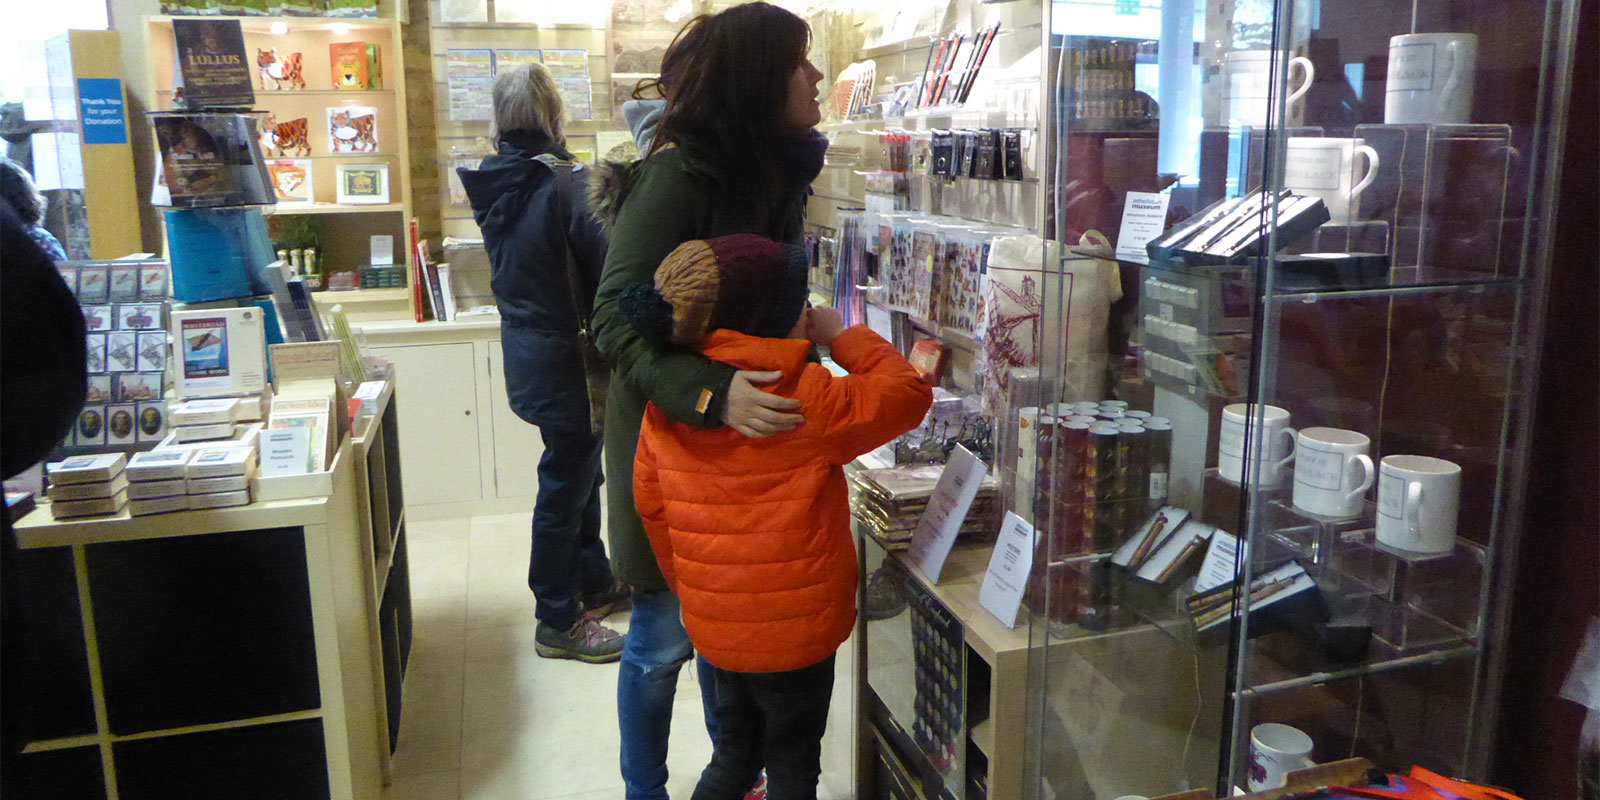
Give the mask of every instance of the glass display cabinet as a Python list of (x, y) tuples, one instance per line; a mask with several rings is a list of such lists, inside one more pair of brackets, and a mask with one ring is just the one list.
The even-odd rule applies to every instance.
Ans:
[[(1037, 379), (1015, 381), (999, 428), (1017, 433), (996, 455), (1009, 507), (1030, 518), (1038, 537), (1025, 615), (1029, 641), (1027, 777), (1014, 786), (989, 785), (988, 797), (1113, 798), (1208, 790), (1222, 796), (1282, 786), (1287, 771), (1359, 756), (1390, 772), (1417, 765), (1469, 779), (1487, 778), (1523, 484), (1540, 470), (1526, 456), (1566, 96), (1577, 10), (1574, 3), (1332, 0), (1098, 3), (1057, 0), (1049, 6), (1046, 236), (1043, 316), (1059, 321), (1068, 355), (1085, 315), (1105, 313), (1103, 374), (1068, 356), (1042, 361)], [(1085, 301), (1074, 281), (1092, 269), (1113, 274), (1119, 291)]]

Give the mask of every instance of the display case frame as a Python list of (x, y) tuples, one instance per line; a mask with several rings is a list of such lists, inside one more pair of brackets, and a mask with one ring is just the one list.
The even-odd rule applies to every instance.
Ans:
[[(1063, 758), (1113, 741), (1089, 722), (1062, 733), (1066, 656), (1081, 634), (1031, 615), (1029, 797), (1159, 795), (1203, 788), (1224, 795), (1251, 784), (1251, 730), (1258, 722), (1290, 722), (1312, 734), (1315, 762), (1362, 755), (1389, 772), (1418, 764), (1469, 779), (1486, 780), (1494, 736), (1527, 462), (1576, 17), (1572, 3), (1531, 4), (1489, 11), (1438, 1), (1380, 10), (1359, 2), (1311, 4), (1285, 2), (1207, 6), (1205, 18), (1160, 22), (1195, 27), (1194, 57), (1138, 61), (1161, 76), (1161, 107), (1189, 102), (1169, 86), (1169, 76), (1197, 69), (1194, 124), (1205, 125), (1227, 101), (1228, 42), (1271, 51), (1264, 124), (1197, 138), (1219, 161), (1194, 153), (1202, 179), (1184, 178), (1166, 118), (1157, 127), (1148, 178), (1171, 182), (1148, 191), (1169, 196), (1168, 233), (1217, 198), (1293, 186), (1293, 136), (1376, 139), (1386, 159), (1346, 222), (1323, 224), (1313, 237), (1267, 222), (1247, 257), (1208, 265), (1172, 253), (1075, 250), (1114, 259), (1139, 303), (1124, 309), (1128, 336), (1110, 355), (1138, 371), (1113, 380), (1112, 395), (1173, 417), (1172, 500), (1245, 542), (1229, 566), (1238, 586), (1209, 632), (1181, 612), (1193, 583), (1155, 588), (1112, 572), (1093, 591), (1109, 605), (1113, 630), (1152, 626), (1196, 654), (1195, 666), (1129, 678), (1137, 653), (1102, 669), (1089, 695), (1118, 698), (1102, 725), (1127, 725), (1129, 696), (1192, 680), (1221, 704), (1194, 710), (1181, 762), (1198, 747), (1215, 753), (1213, 776), (1171, 767), (1118, 778), (1111, 762), (1136, 761), (1162, 746), (1155, 725), (1147, 742), (1087, 753), (1075, 784), (1049, 780)], [(1235, 402), (1288, 408), (1310, 464), (1299, 468), (1304, 483), (1317, 479), (1319, 430), (1358, 430), (1367, 440), (1376, 480), (1393, 479), (1384, 458), (1412, 454), (1451, 459), (1465, 468), (1448, 550), (1427, 555), (1394, 549), (1393, 526), (1379, 542), (1375, 502), (1394, 508), (1393, 493), (1365, 490), (1352, 518), (1332, 519), (1303, 510), (1314, 495), (1278, 466), (1277, 438), (1241, 423), (1243, 480), (1228, 481), (1217, 473), (1221, 407)], [(1478, 36), (1477, 100), (1467, 124), (1382, 124), (1384, 40), (1389, 32), (1460, 30)], [(1051, 184), (1052, 237), (1070, 244), (1087, 228), (1116, 232), (1129, 186), (1114, 186), (1103, 201), (1085, 202), (1078, 186), (1110, 165), (1098, 126), (1080, 118), (1082, 81), (1064, 67), (1051, 118), (1061, 123), (1050, 143), (1059, 168)], [(1340, 35), (1365, 67), (1310, 86), (1301, 104), (1290, 101), (1302, 57), (1337, 64)], [(1160, 283), (1191, 299), (1244, 295), (1244, 314), (1207, 313), (1209, 300), (1193, 301), (1189, 317), (1146, 291)], [(1080, 20), (1053, 20), (1060, 62), (1080, 65), (1091, 33), (1073, 28)], [(1285, 565), (1302, 565), (1308, 575), (1275, 597), (1255, 580)], [(1059, 373), (1032, 405), (1100, 399), (1071, 396)], [(1376, 250), (1383, 259), (1307, 260), (1299, 252)], [(1239, 379), (1225, 389), (1200, 379), (1224, 360)], [(1068, 318), (1072, 310), (1058, 291), (1045, 312)], [(1176, 380), (1168, 361), (1191, 368), (1193, 381)], [(1504, 27), (1518, 9), (1539, 24)], [(1204, 659), (1222, 659), (1221, 673), (1205, 676)], [(1231, 14), (1256, 11), (1253, 31)], [(1338, 460), (1340, 480), (1359, 468)], [(1042, 528), (1061, 524), (1048, 513), (1035, 522)]]

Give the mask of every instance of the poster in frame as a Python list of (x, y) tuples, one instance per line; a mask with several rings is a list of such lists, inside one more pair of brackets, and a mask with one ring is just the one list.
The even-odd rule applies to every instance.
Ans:
[(337, 164), (336, 201), (340, 204), (385, 204), (390, 203), (389, 167), (385, 164)]

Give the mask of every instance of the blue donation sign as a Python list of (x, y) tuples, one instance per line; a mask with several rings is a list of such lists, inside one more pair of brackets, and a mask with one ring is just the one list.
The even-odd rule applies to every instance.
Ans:
[(80, 78), (77, 83), (84, 144), (128, 144), (128, 138), (122, 80), (117, 78)]

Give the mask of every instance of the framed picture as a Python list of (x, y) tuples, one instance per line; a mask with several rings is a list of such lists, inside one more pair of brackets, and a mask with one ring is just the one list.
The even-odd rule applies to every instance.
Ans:
[(337, 202), (341, 204), (384, 204), (390, 202), (389, 169), (387, 164), (338, 164), (337, 169)]

